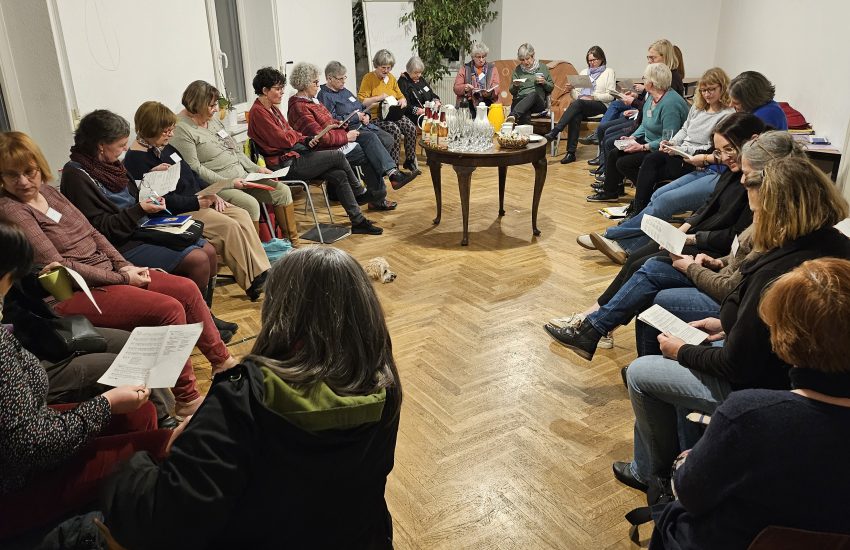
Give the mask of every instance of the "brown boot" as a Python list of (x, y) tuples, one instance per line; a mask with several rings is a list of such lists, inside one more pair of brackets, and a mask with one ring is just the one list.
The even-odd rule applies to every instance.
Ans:
[(286, 205), (278, 205), (274, 207), (276, 221), (284, 236), (289, 239), (293, 248), (297, 248), (300, 244), (300, 240), (298, 235), (294, 209), (294, 203)]

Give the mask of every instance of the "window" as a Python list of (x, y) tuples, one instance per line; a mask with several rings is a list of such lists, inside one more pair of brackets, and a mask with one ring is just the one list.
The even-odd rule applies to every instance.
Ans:
[[(247, 94), (241, 32), (239, 25), (239, 15), (236, 0), (215, 0), (215, 15), (217, 26), (219, 45), (219, 67), (221, 71), (219, 78), (223, 79), (224, 89), (229, 98), (233, 100), (235, 105), (247, 102)], [(221, 81), (217, 84), (221, 86)]]

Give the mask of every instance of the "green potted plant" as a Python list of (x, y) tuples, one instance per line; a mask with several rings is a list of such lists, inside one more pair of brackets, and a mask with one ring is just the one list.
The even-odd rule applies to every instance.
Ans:
[(404, 14), (400, 19), (401, 25), (415, 24), (417, 34), (413, 38), (414, 47), (425, 66), (424, 75), (430, 81), (437, 82), (450, 73), (446, 63), (447, 58), (452, 60), (460, 58), (471, 47), (471, 34), (481, 29), (496, 18), (499, 12), (490, 10), (490, 5), (496, 0), (465, 0), (461, 1), (439, 0), (413, 0), (413, 11)]

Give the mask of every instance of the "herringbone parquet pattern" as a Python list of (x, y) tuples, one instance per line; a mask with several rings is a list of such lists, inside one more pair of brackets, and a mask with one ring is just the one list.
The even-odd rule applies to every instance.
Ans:
[[(530, 217), (533, 170), (529, 167), (509, 168), (504, 219), (499, 219), (496, 169), (480, 169), (473, 173), (470, 214), (470, 246), (460, 247), (461, 221), (455, 174), (450, 167), (443, 167), (443, 213), (441, 226), (433, 226), (434, 198), (427, 167), (415, 182), (390, 196), (401, 204), (396, 212), (368, 214), (386, 230), (381, 237), (353, 236), (336, 244), (364, 262), (375, 256), (385, 256), (398, 277), (394, 283), (376, 286), (389, 323), (405, 393), (395, 468), (387, 486), (387, 499), (394, 518), (397, 549), (517, 548), (598, 549), (630, 547), (623, 513), (642, 503), (642, 495), (614, 481), (610, 463), (631, 457), (632, 413), (618, 370), (635, 356), (631, 326), (616, 333), (614, 350), (600, 350), (591, 364), (552, 342), (541, 328), (547, 319), (587, 308), (618, 270), (600, 254), (580, 248), (574, 241), (577, 234), (606, 227), (607, 222), (584, 197), (589, 191), (586, 161), (596, 148), (580, 148), (578, 162), (564, 167), (551, 158), (538, 221), (543, 236), (532, 239)], [(257, 334), (259, 306), (249, 302), (235, 285), (219, 287), (214, 309), (220, 317), (241, 323), (240, 338)], [(252, 341), (230, 347), (235, 355), (249, 352)], [(199, 376), (206, 381), (208, 366), (196, 355)]]

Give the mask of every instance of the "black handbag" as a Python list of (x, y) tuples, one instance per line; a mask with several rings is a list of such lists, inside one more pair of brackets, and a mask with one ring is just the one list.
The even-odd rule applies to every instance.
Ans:
[(192, 224), (182, 233), (174, 233), (151, 228), (137, 228), (130, 239), (169, 248), (178, 251), (182, 251), (187, 247), (196, 244), (203, 236), (204, 223), (199, 220), (194, 220)]

